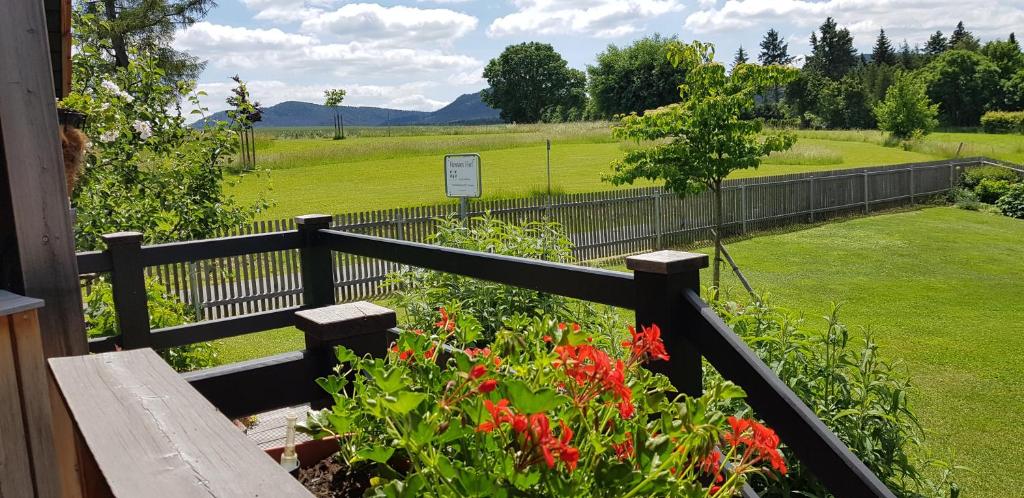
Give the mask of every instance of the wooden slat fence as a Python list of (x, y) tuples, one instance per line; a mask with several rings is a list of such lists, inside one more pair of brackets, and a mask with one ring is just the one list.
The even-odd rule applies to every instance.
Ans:
[[(947, 192), (958, 182), (963, 169), (991, 163), (982, 157), (954, 160), (728, 180), (724, 186), (724, 216), (727, 234), (734, 235), (799, 223), (811, 223), (841, 216), (910, 204), (922, 198)], [(681, 198), (658, 186), (601, 192), (555, 195), (549, 200), (545, 197), (470, 201), (469, 214), (473, 216), (488, 212), (499, 219), (518, 222), (550, 219), (562, 223), (575, 246), (575, 257), (581, 261), (616, 257), (710, 240), (713, 226), (713, 197), (710, 192)], [(302, 291), (297, 249), (147, 267), (146, 275), (160, 281), (168, 290), (190, 306), (197, 319), (217, 319), (301, 305)], [(334, 215), (333, 227), (344, 231), (422, 243), (435, 231), (437, 218), (457, 215), (457, 203)], [(394, 263), (342, 253), (335, 253), (335, 286), (338, 299), (344, 302), (381, 296), (389, 291), (381, 285), (386, 275), (399, 267)], [(293, 219), (260, 221), (228, 235), (243, 235), (296, 229)]]

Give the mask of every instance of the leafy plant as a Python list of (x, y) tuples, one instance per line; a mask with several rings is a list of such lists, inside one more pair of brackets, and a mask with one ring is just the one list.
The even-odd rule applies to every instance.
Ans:
[(360, 358), (344, 347), (337, 348), (338, 367), (335, 374), (316, 380), (334, 399), (334, 407), (309, 414), (303, 430), (320, 437), (338, 436), (340, 460), (349, 468), (362, 465), (373, 476), (365, 496), (382, 497), (431, 496), (585, 496), (604, 497), (671, 496), (732, 496), (750, 476), (784, 474), (787, 468), (774, 431), (749, 418), (728, 417), (720, 408), (744, 394), (730, 383), (719, 383), (700, 398), (676, 397), (667, 379), (642, 367), (648, 361), (669, 361), (657, 326), (621, 335), (624, 353), (615, 356), (596, 346), (581, 328), (542, 318), (510, 328), (525, 339), (519, 346), (506, 348), (460, 349), (473, 342), (476, 327), (465, 328), (442, 308), (440, 320), (428, 331), (403, 331), (384, 359)]
[(996, 201), (996, 205), (1002, 214), (1013, 218), (1024, 219), (1024, 183), (1018, 183), (1009, 187), (1006, 193)]
[(1024, 133), (1024, 111), (1009, 112), (995, 111), (990, 111), (981, 116), (981, 128), (987, 133)]
[(998, 180), (1002, 180), (1010, 182), (1017, 182), (1019, 179), (1016, 173), (1009, 169), (997, 166), (981, 166), (965, 170), (962, 176), (961, 185), (964, 187), (972, 190), (978, 186), (982, 180), (987, 179)]
[(989, 204), (993, 204), (1001, 197), (1008, 192), (1013, 184), (1009, 181), (1003, 179), (983, 178), (974, 189), (974, 191), (980, 201)]
[(879, 129), (890, 132), (894, 138), (907, 139), (926, 134), (933, 130), (937, 125), (938, 104), (932, 104), (927, 95), (924, 83), (910, 73), (899, 72), (885, 94), (885, 99), (874, 107), (874, 112), (877, 118)]
[[(758, 355), (885, 484), (899, 496), (957, 496), (960, 491), (950, 472), (958, 468), (947, 462), (919, 457), (924, 454), (924, 434), (910, 408), (911, 383), (898, 367), (883, 360), (871, 335), (867, 332), (858, 340), (852, 339), (847, 328), (839, 319), (840, 306), (834, 305), (825, 319), (825, 331), (810, 331), (801, 316), (771, 303), (766, 295), (754, 303), (746, 305), (731, 301), (716, 303), (716, 311)], [(804, 496), (829, 496), (828, 492), (800, 462), (793, 462), (785, 480), (757, 482), (766, 492), (761, 496), (788, 496), (795, 491)], [(930, 479), (923, 469), (932, 466), (946, 470), (938, 480)], [(713, 385), (720, 381), (710, 375), (706, 383)]]
[[(120, 334), (113, 298), (112, 284), (102, 277), (93, 282), (90, 291), (84, 294), (85, 316), (87, 335), (91, 337), (101, 337), (114, 336)], [(155, 280), (147, 279), (146, 289), (151, 330), (185, 324), (189, 322), (189, 311), (185, 305), (167, 293), (166, 289)], [(215, 366), (220, 363), (215, 349), (210, 342), (204, 342), (161, 350), (157, 352), (178, 372), (195, 370)]]
[[(480, 325), (481, 340), (488, 343), (493, 340), (507, 318), (515, 316), (531, 318), (550, 316), (562, 321), (580, 322), (592, 330), (606, 331), (621, 324), (617, 314), (601, 307), (540, 292), (420, 268), (408, 268), (389, 274), (383, 286), (397, 289), (394, 295), (399, 307), (406, 311), (406, 327), (423, 330), (429, 327), (438, 308), (443, 307), (458, 313), (466, 323), (474, 321)], [(470, 219), (465, 225), (456, 217), (438, 218), (436, 232), (427, 238), (428, 243), (449, 247), (506, 255), (560, 262), (573, 262), (572, 245), (560, 224), (552, 222), (528, 222), (521, 224), (505, 222), (488, 214)]]

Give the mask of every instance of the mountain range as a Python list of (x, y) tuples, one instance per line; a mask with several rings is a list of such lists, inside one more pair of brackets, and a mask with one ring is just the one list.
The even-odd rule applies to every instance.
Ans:
[[(435, 111), (429, 112), (370, 107), (340, 106), (345, 124), (350, 126), (459, 125), (501, 123), (499, 111), (491, 108), (481, 101), (480, 92), (461, 95), (449, 104)], [(296, 101), (286, 101), (264, 109), (261, 122), (256, 123), (255, 127), (278, 127), (333, 126), (334, 110), (323, 105)], [(211, 115), (212, 120), (229, 120), (225, 110)]]

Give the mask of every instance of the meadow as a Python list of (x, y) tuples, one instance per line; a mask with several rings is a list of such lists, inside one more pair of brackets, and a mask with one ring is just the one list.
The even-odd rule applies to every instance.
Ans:
[[(824, 223), (730, 242), (729, 250), (755, 288), (779, 305), (804, 313), (807, 322), (822, 331), (831, 302), (843, 303), (841, 316), (854, 335), (870, 329), (885, 361), (898, 362), (913, 379), (912, 406), (937, 456), (953, 454), (955, 463), (971, 468), (957, 475), (965, 496), (1011, 496), (1024, 485), (1024, 446), (1006, 443), (1006, 429), (1024, 424), (1024, 365), (1018, 360), (1024, 353), (1024, 315), (1020, 312), (1024, 286), (1024, 259), (1019, 258), (1024, 222), (997, 215), (941, 206)], [(222, 360), (230, 362), (303, 348), (302, 334), (293, 328), (215, 341)], [(724, 271), (723, 292), (726, 299), (748, 299), (734, 275)], [(710, 282), (709, 269), (702, 276), (702, 282)], [(708, 248), (690, 249), (709, 253)]]
[[(589, 123), (447, 127), (349, 128), (347, 140), (330, 140), (330, 131), (319, 128), (288, 128), (259, 130), (257, 134), (257, 155), (260, 172), (233, 176), (229, 191), (244, 203), (264, 197), (274, 204), (259, 217), (263, 219), (276, 219), (314, 212), (331, 214), (447, 202), (443, 192), (443, 155), (450, 153), (476, 152), (481, 155), (484, 197), (504, 198), (540, 194), (547, 188), (545, 140), (551, 139), (551, 180), (553, 192), (571, 193), (618, 189), (601, 178), (611, 171), (611, 164), (633, 145), (612, 138), (610, 122)], [(1024, 162), (1024, 136), (969, 133), (935, 133), (908, 147), (890, 145), (884, 134), (876, 131), (798, 131), (794, 149), (766, 158), (759, 169), (738, 171), (734, 177), (771, 175), (943, 159), (957, 156), (983, 155), (1019, 163)], [(635, 186), (648, 186), (654, 183), (640, 182)]]

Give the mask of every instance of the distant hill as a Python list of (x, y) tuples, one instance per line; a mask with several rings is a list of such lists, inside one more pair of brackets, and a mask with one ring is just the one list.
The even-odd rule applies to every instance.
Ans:
[[(402, 110), (373, 107), (341, 106), (346, 126), (386, 126), (390, 121), (390, 125), (443, 125), (466, 124), (485, 124), (501, 122), (498, 110), (492, 109), (481, 101), (479, 92), (462, 95), (445, 107), (432, 112)], [(256, 124), (257, 127), (333, 126), (334, 111), (324, 105), (295, 101), (287, 101), (265, 108), (262, 121)], [(226, 110), (211, 115), (212, 120), (228, 120)]]

